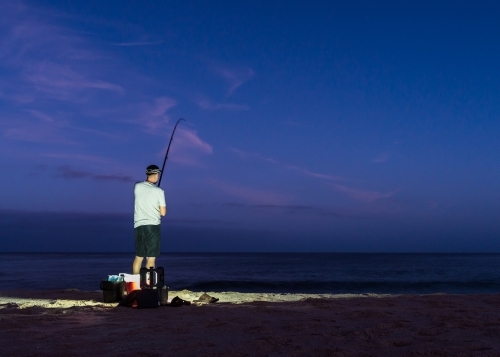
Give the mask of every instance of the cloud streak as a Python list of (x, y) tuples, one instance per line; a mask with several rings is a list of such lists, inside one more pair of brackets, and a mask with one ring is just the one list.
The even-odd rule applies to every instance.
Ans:
[[(74, 142), (69, 138), (61, 133), (61, 129), (68, 125), (64, 122), (58, 122), (51, 116), (47, 115), (42, 112), (34, 110), (29, 110), (28, 112), (30, 116), (11, 115), (6, 118), (0, 118), (0, 124), (5, 128), (2, 132), (4, 138), (12, 140), (35, 143), (53, 144), (53, 143), (69, 145), (74, 145)], [(34, 117), (36, 121), (33, 120)]]
[(13, 140), (36, 143), (70, 143), (63, 138), (59, 137), (55, 131), (49, 129), (45, 126), (39, 125), (33, 126), (13, 127), (6, 129), (3, 133), (5, 138)]
[(383, 193), (375, 191), (356, 189), (350, 188), (344, 185), (334, 184), (333, 187), (337, 190), (346, 194), (352, 198), (360, 201), (367, 202), (371, 202), (382, 199), (392, 197), (396, 193), (401, 190), (395, 190), (387, 193)]
[(169, 226), (170, 224), (177, 225), (185, 225), (190, 226), (194, 225), (205, 226), (207, 225), (212, 226), (212, 225), (217, 226), (240, 226), (241, 224), (237, 222), (226, 221), (217, 219), (175, 219), (169, 218), (168, 222)]
[(186, 129), (178, 129), (179, 133), (179, 147), (193, 148), (205, 154), (212, 154), (213, 150), (212, 146), (205, 142), (198, 136), (197, 132), (192, 130)]
[(67, 101), (81, 102), (85, 100), (84, 93), (90, 91), (106, 91), (123, 94), (125, 89), (119, 85), (103, 79), (95, 68), (95, 60), (103, 57), (91, 49), (89, 43), (66, 28), (51, 24), (50, 21), (57, 21), (57, 15), (51, 14), (25, 6), (7, 6), (3, 2), (0, 6), (3, 25), (0, 30), (0, 66), (8, 74), (8, 80), (0, 80), (0, 95), (5, 99), (21, 103), (39, 102), (43, 99), (53, 99)]
[(159, 41), (146, 41), (130, 42), (114, 43), (111, 45), (118, 46), (128, 47), (141, 46), (149, 46), (162, 44), (165, 41), (161, 40)]
[(88, 89), (92, 89), (110, 91), (118, 93), (124, 93), (124, 89), (120, 86), (112, 83), (101, 80), (89, 78), (79, 73), (65, 65), (47, 62), (37, 64), (23, 71), (23, 77), (26, 82), (32, 84), (37, 92), (55, 99), (64, 100), (73, 100), (75, 94), (71, 91), (80, 91)]
[(49, 123), (53, 123), (54, 121), (53, 117), (50, 116), (44, 113), (37, 110), (29, 110), (29, 109), (25, 111), (29, 113), (33, 116), (45, 122)]
[[(194, 130), (185, 128), (179, 126), (176, 131), (175, 136), (172, 142), (169, 154), (169, 159), (184, 166), (199, 167), (204, 166), (201, 161), (201, 156), (210, 155), (213, 153), (213, 147), (199, 137), (198, 133)], [(168, 142), (160, 154), (158, 155), (164, 156), (168, 146)]]
[(225, 79), (228, 84), (229, 88), (226, 96), (228, 97), (232, 95), (236, 89), (237, 89), (252, 78), (254, 76), (254, 72), (251, 68), (247, 67), (231, 68), (219, 65), (211, 65), (212, 71), (224, 79)]
[(278, 165), (286, 169), (295, 171), (303, 175), (332, 181), (340, 181), (345, 179), (340, 176), (331, 175), (318, 173), (310, 171), (310, 170), (292, 165), (286, 164), (278, 161), (272, 158), (262, 156), (258, 154), (245, 152), (234, 148), (230, 148), (231, 151), (235, 153), (243, 159), (247, 159), (252, 158)]
[(338, 176), (317, 173), (306, 169), (291, 165), (284, 165), (285, 168), (296, 171), (306, 176), (308, 176), (327, 180), (334, 181), (338, 181), (343, 179), (342, 177)]
[(209, 111), (221, 110), (236, 111), (242, 111), (249, 110), (249, 106), (247, 105), (236, 104), (222, 103), (213, 103), (209, 100), (205, 98), (198, 100), (196, 103), (200, 108)]
[(292, 200), (292, 196), (288, 194), (284, 194), (271, 191), (258, 189), (249, 187), (244, 187), (231, 184), (215, 180), (213, 179), (211, 183), (224, 193), (236, 198), (241, 199), (246, 202), (257, 205), (282, 205), (287, 203)]
[(263, 161), (278, 165), (286, 169), (295, 171), (302, 175), (316, 178), (332, 182), (332, 186), (335, 190), (343, 193), (355, 200), (366, 202), (371, 202), (390, 197), (401, 190), (395, 190), (387, 193), (383, 193), (376, 191), (351, 188), (345, 185), (339, 184), (340, 181), (345, 181), (345, 178), (340, 176), (324, 174), (311, 171), (310, 170), (292, 165), (282, 163), (274, 159), (263, 157), (260, 154), (248, 153), (237, 149), (231, 148), (230, 150), (234, 152), (244, 159), (254, 158)]
[(47, 157), (51, 158), (67, 160), (76, 161), (83, 161), (97, 163), (109, 163), (110, 161), (109, 159), (98, 156), (82, 154), (72, 154), (52, 153), (46, 153), (41, 155)]
[(138, 115), (138, 119), (135, 121), (139, 124), (144, 128), (147, 133), (157, 135), (165, 133), (163, 129), (169, 124), (170, 117), (167, 113), (167, 111), (177, 105), (177, 101), (171, 98), (165, 96), (163, 97), (159, 97), (154, 99), (153, 103), (140, 103), (140, 109), (141, 113)]
[(68, 166), (59, 166), (58, 169), (58, 174), (55, 176), (59, 178), (70, 179), (80, 179), (89, 178), (98, 181), (107, 181), (130, 182), (135, 182), (138, 180), (135, 180), (129, 176), (121, 175), (111, 175), (97, 174), (87, 171), (79, 170), (75, 170)]
[(389, 157), (388, 156), (387, 154), (383, 153), (380, 154), (380, 155), (373, 159), (372, 160), (371, 162), (374, 163), (383, 163), (387, 161)]
[(282, 212), (290, 214), (295, 214), (308, 213), (323, 217), (336, 217), (338, 218), (346, 215), (338, 211), (328, 208), (321, 207), (308, 205), (288, 205), (266, 204), (257, 204), (253, 205), (230, 202), (221, 205), (224, 207), (230, 207), (263, 211), (275, 211)]

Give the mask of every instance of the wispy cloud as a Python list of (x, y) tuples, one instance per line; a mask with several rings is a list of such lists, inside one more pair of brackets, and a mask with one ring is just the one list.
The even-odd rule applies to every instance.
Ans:
[(247, 67), (232, 67), (232, 68), (225, 66), (214, 64), (211, 67), (213, 72), (225, 79), (229, 86), (229, 89), (227, 93), (227, 97), (231, 96), (235, 90), (248, 81), (254, 76), (254, 72), (251, 68)]
[(165, 115), (166, 111), (172, 107), (176, 105), (176, 101), (174, 99), (166, 97), (161, 97), (155, 99), (153, 108), (152, 106), (150, 112), (151, 116), (160, 116)]
[(264, 210), (277, 211), (292, 214), (298, 214), (303, 213), (326, 217), (341, 217), (345, 216), (345, 214), (333, 209), (329, 208), (307, 205), (287, 205), (265, 204), (259, 204), (253, 205), (230, 202), (222, 205), (224, 207), (231, 207), (247, 209), (258, 210)]
[(266, 157), (261, 156), (260, 154), (252, 153), (245, 152), (234, 148), (230, 148), (231, 151), (235, 153), (243, 159), (247, 159), (252, 158), (263, 161), (278, 165), (286, 169), (295, 171), (303, 175), (327, 180), (336, 181), (340, 181), (345, 179), (340, 176), (319, 173), (311, 171), (310, 170), (292, 165), (286, 164), (272, 158)]
[(84, 101), (83, 91), (101, 90), (119, 93), (123, 93), (124, 89), (119, 85), (103, 79), (92, 64), (101, 57), (96, 51), (90, 50), (91, 46), (81, 37), (61, 26), (54, 25), (51, 21), (57, 22), (57, 16), (52, 13), (37, 11), (27, 6), (11, 6), (1, 2), (0, 9), (2, 16), (2, 24), (0, 34), (0, 65), (8, 74), (8, 80), (0, 80), (0, 94), (4, 99), (17, 101), (21, 103), (31, 102), (46, 98), (68, 101)]
[(61, 133), (61, 128), (68, 124), (64, 122), (57, 122), (54, 118), (39, 111), (28, 111), (29, 116), (14, 115), (5, 117), (0, 117), (0, 123), (3, 128), (2, 133), (4, 138), (12, 140), (36, 143), (53, 143), (71, 145), (75, 144), (72, 140)]
[(65, 160), (78, 161), (82, 161), (98, 163), (109, 163), (110, 159), (98, 156), (83, 154), (49, 153), (43, 153), (45, 154), (41, 154), (41, 155), (46, 157)]
[(212, 154), (213, 150), (212, 146), (200, 139), (196, 131), (191, 130), (187, 129), (179, 129), (179, 133), (180, 139), (179, 137), (180, 144), (179, 146), (194, 148), (206, 154)]
[(346, 194), (350, 197), (356, 200), (366, 202), (372, 202), (380, 199), (389, 198), (401, 190), (396, 190), (386, 193), (382, 193), (377, 191), (358, 189), (349, 187), (344, 184), (338, 184), (342, 181), (346, 181), (345, 177), (314, 172), (307, 169), (283, 163), (271, 158), (264, 157), (258, 154), (245, 152), (234, 148), (229, 149), (244, 159), (252, 158), (278, 165), (285, 169), (292, 170), (302, 175), (316, 178), (332, 182), (331, 185), (335, 190)]
[[(74, 124), (61, 113), (54, 113), (48, 114), (40, 110), (30, 109), (26, 109), (9, 117), (0, 117), (0, 125), (5, 128), (0, 131), (4, 137), (13, 140), (29, 142), (59, 144), (64, 144), (73, 146), (78, 144), (73, 134), (78, 132), (88, 134), (93, 137), (98, 136), (108, 139), (118, 139), (121, 137), (116, 133), (112, 133)], [(27, 112), (30, 116), (24, 116), (19, 113)]]
[[(106, 45), (106, 38), (98, 38), (86, 30), (90, 22), (97, 26), (110, 26), (93, 17), (82, 18), (59, 11), (60, 7), (30, 3), (0, 1), (0, 100), (2, 104), (2, 114), (0, 118), (0, 139), (6, 146), (14, 143), (20, 152), (32, 155), (35, 147), (37, 158), (59, 159), (61, 163), (79, 161), (91, 163), (94, 168), (109, 161), (99, 156), (98, 151), (103, 149), (111, 157), (116, 156), (115, 145), (110, 145), (110, 139), (116, 144), (130, 143), (150, 134), (165, 135), (170, 127), (170, 110), (178, 103), (175, 99), (159, 94), (154, 95), (150, 86), (138, 89), (140, 83), (150, 85), (155, 80), (139, 74), (119, 55), (122, 51), (117, 47)], [(60, 177), (69, 178), (83, 177), (94, 180), (131, 180), (126, 176), (101, 174), (75, 170), (68, 166), (58, 170)], [(200, 140), (196, 141), (197, 133), (183, 137), (190, 150), (197, 153), (211, 152), (211, 146)], [(138, 41), (123, 41), (116, 46), (148, 46), (162, 43), (158, 39), (138, 36), (130, 38)]]
[[(203, 166), (201, 163), (200, 155), (209, 155), (213, 153), (213, 147), (209, 144), (200, 138), (196, 131), (189, 129), (178, 127), (170, 149), (169, 158), (171, 160), (178, 163), (189, 166)], [(163, 156), (167, 148), (167, 144), (161, 154)]]
[(387, 193), (383, 193), (375, 191), (351, 188), (346, 186), (337, 184), (333, 184), (333, 187), (337, 190), (346, 194), (352, 198), (361, 201), (367, 202), (371, 202), (382, 199), (390, 197), (401, 190), (395, 190)]
[(186, 225), (193, 226), (191, 225), (208, 226), (214, 225), (217, 226), (240, 226), (240, 223), (215, 219), (175, 219), (170, 218), (168, 221), (168, 225), (173, 224)]
[(26, 112), (30, 113), (33, 116), (45, 122), (49, 123), (53, 123), (54, 121), (53, 117), (44, 113), (40, 111), (36, 110), (27, 109)]
[(343, 179), (342, 177), (338, 176), (317, 173), (306, 169), (291, 165), (285, 165), (283, 166), (291, 170), (294, 170), (304, 175), (317, 178), (334, 181), (338, 181)]
[(223, 103), (212, 103), (209, 99), (205, 98), (203, 98), (196, 101), (196, 104), (202, 109), (211, 111), (216, 110), (242, 111), (247, 110), (248, 110), (250, 106), (246, 105), (237, 104)]
[(386, 153), (381, 153), (380, 155), (373, 159), (372, 160), (371, 162), (374, 163), (383, 163), (387, 161), (389, 157), (388, 156)]
[(68, 125), (66, 128), (76, 132), (81, 132), (89, 134), (94, 137), (97, 136), (103, 137), (109, 140), (110, 139), (119, 140), (123, 138), (123, 136), (119, 133), (115, 132), (111, 132), (100, 130), (90, 128), (76, 125)]
[(59, 166), (58, 169), (58, 173), (56, 177), (67, 179), (81, 179), (88, 178), (99, 181), (108, 181), (131, 182), (137, 181), (129, 176), (121, 175), (99, 174), (93, 173), (88, 171), (78, 170), (73, 169), (68, 166)]
[(25, 82), (32, 84), (37, 92), (54, 99), (65, 100), (74, 100), (76, 94), (72, 91), (79, 91), (89, 89), (103, 90), (123, 93), (124, 89), (120, 86), (112, 83), (101, 80), (89, 78), (81, 74), (65, 65), (54, 63), (46, 62), (37, 64), (25, 69), (22, 74)]
[(3, 131), (3, 136), (8, 139), (28, 142), (39, 143), (65, 143), (69, 144), (71, 142), (57, 134), (58, 133), (46, 126), (38, 125), (32, 125), (30, 126), (18, 126), (9, 128)]
[(111, 45), (118, 46), (130, 47), (133, 46), (149, 46), (162, 44), (164, 41), (162, 40), (158, 40), (160, 41), (144, 41), (130, 42), (114, 43)]
[(165, 128), (168, 124), (170, 120), (170, 117), (167, 113), (168, 110), (176, 105), (177, 101), (171, 98), (167, 97), (160, 97), (154, 99), (153, 103), (140, 103), (140, 110), (141, 112), (138, 117), (137, 122), (144, 127), (146, 132), (150, 134), (163, 134), (164, 130), (159, 129)]
[(244, 187), (231, 184), (224, 182), (214, 180), (211, 183), (223, 192), (229, 195), (243, 200), (250, 203), (260, 205), (281, 205), (289, 203), (292, 199), (292, 195), (265, 190), (258, 189), (250, 187)]

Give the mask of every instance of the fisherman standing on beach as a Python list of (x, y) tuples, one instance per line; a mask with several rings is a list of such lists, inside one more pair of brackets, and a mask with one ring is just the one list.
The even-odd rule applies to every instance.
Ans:
[(134, 205), (134, 230), (136, 255), (132, 267), (133, 274), (139, 274), (144, 257), (146, 257), (146, 267), (155, 267), (155, 260), (160, 251), (160, 229), (161, 217), (166, 215), (167, 210), (164, 192), (161, 188), (156, 186), (161, 171), (157, 165), (149, 165), (146, 170), (147, 180), (135, 184), (134, 191), (135, 200)]

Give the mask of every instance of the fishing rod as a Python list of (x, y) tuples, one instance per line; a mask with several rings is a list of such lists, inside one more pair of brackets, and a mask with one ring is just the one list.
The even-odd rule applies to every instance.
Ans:
[(185, 120), (184, 118), (180, 118), (176, 123), (173, 130), (169, 143), (167, 149), (165, 157), (161, 171), (160, 177), (158, 183), (158, 188), (160, 185), (161, 181), (165, 165), (168, 158), (169, 151), (177, 126), (181, 120)]

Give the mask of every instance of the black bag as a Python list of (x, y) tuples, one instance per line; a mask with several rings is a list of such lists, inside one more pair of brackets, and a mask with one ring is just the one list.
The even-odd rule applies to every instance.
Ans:
[(119, 282), (106, 281), (102, 281), (100, 285), (101, 290), (103, 290), (103, 301), (106, 303), (112, 303), (121, 301), (125, 295), (125, 284), (123, 281)]
[(136, 291), (137, 308), (141, 309), (144, 308), (158, 308), (161, 304), (161, 293), (162, 289), (142, 289)]
[[(165, 307), (168, 303), (168, 287), (164, 287), (161, 289), (151, 289), (135, 290), (126, 295), (122, 301), (120, 302), (118, 306), (129, 307), (133, 307), (135, 302), (137, 302), (137, 308), (155, 308), (160, 305)], [(157, 296), (154, 294), (156, 291), (159, 295), (159, 302), (158, 304)], [(148, 291), (150, 292), (143, 292)]]
[(136, 303), (136, 295), (138, 290), (133, 290), (124, 297), (122, 301), (119, 302), (118, 306), (127, 307), (133, 307), (134, 303), (135, 301)]

